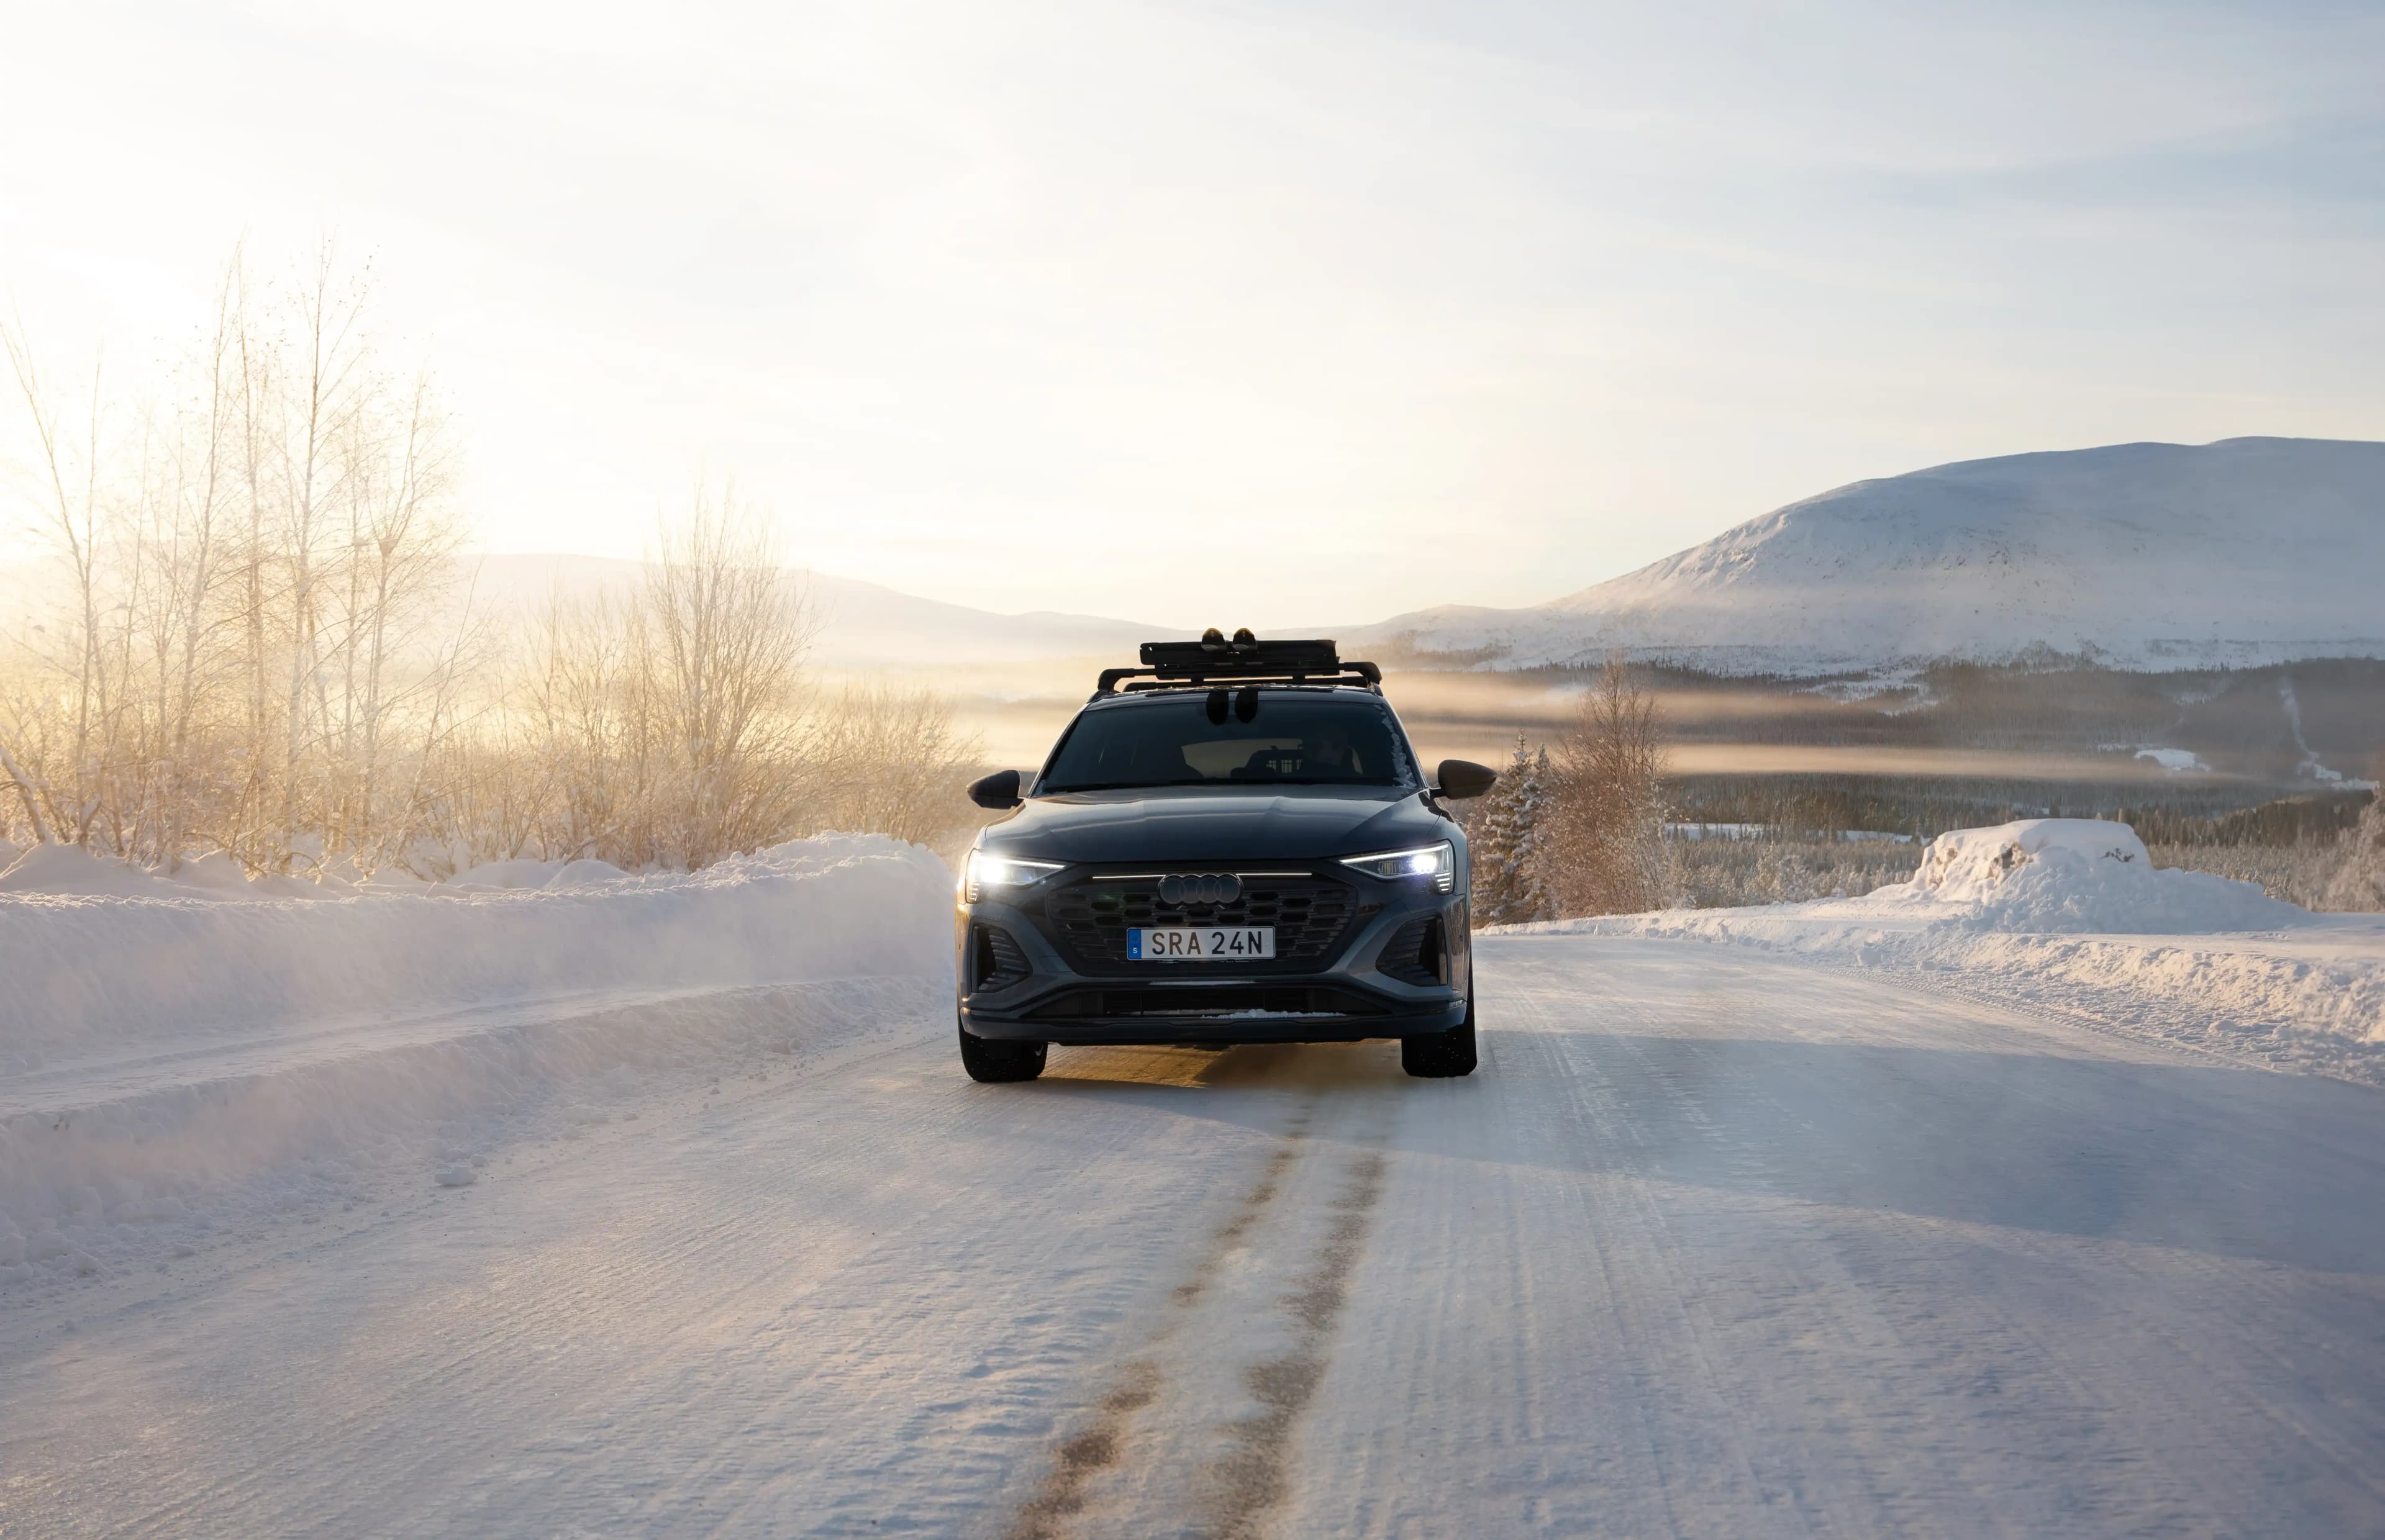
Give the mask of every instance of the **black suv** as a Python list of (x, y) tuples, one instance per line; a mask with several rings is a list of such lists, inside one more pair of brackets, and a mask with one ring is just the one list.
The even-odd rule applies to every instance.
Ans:
[(963, 1065), (977, 1081), (1029, 1081), (1042, 1073), (1049, 1045), (1245, 1044), (1398, 1038), (1411, 1075), (1464, 1076), (1476, 1067), (1466, 835), (1439, 801), (1488, 791), (1495, 773), (1465, 761), (1443, 761), (1429, 785), (1371, 663), (1342, 662), (1333, 641), (1264, 641), (1210, 631), (1202, 641), (1144, 643), (1142, 668), (1107, 669), (1030, 786), (1013, 770), (986, 776), (969, 789), (979, 805), (1010, 811), (981, 832), (963, 876), (956, 929), (958, 1029)]

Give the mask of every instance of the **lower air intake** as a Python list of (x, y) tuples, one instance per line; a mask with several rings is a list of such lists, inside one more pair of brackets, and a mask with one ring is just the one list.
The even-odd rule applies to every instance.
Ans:
[(1057, 1021), (1103, 1018), (1211, 1019), (1239, 1015), (1365, 1016), (1385, 1014), (1383, 1003), (1355, 991), (1327, 987), (1269, 985), (1215, 988), (1123, 987), (1080, 990), (1048, 1002), (1030, 1012), (1030, 1019)]
[(1430, 986), (1446, 982), (1445, 948), (1442, 922), (1438, 916), (1424, 916), (1410, 921), (1396, 931), (1379, 955), (1378, 971), (1411, 985)]
[(972, 975), (976, 990), (997, 990), (1024, 979), (1030, 971), (1027, 960), (1013, 938), (1000, 927), (980, 925), (972, 927)]

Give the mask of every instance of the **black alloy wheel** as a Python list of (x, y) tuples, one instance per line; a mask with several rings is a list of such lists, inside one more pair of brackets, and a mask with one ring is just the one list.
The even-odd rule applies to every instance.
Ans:
[(996, 1084), (1032, 1081), (1039, 1077), (1045, 1065), (1048, 1050), (1047, 1043), (989, 1040), (969, 1034), (965, 1026), (957, 1027), (962, 1062), (968, 1075), (977, 1082)]

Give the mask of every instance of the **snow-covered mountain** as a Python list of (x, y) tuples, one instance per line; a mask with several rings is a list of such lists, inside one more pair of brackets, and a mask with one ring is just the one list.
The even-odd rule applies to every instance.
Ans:
[(2317, 656), (2385, 656), (2385, 443), (2242, 437), (2199, 447), (2149, 442), (1964, 462), (1849, 485), (1779, 509), (1652, 565), (1541, 606), (1518, 610), (1442, 607), (1399, 616), (1352, 639), (1499, 669), (1592, 662), (1617, 651), (1734, 673), (1814, 674), (1876, 669), (1946, 658), (2004, 662), (2057, 653), (2151, 671), (2258, 664)]

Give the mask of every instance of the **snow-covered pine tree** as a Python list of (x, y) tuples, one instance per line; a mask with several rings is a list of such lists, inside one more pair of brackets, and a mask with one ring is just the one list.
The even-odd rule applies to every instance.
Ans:
[(1555, 777), (1548, 751), (1544, 746), (1518, 771), (1518, 790), (1512, 814), (1518, 831), (1510, 855), (1508, 877), (1513, 923), (1555, 918), (1556, 907), (1550, 876)]
[(1467, 821), (1468, 832), (1472, 924), (1477, 927), (1505, 923), (1509, 899), (1506, 881), (1517, 831), (1513, 812), (1522, 781), (1518, 768), (1526, 764), (1525, 739), (1519, 731), (1512, 761), (1489, 792), (1477, 803)]
[(1476, 926), (1515, 923), (1549, 917), (1546, 885), (1541, 869), (1545, 840), (1543, 826), (1548, 804), (1549, 767), (1545, 749), (1535, 758), (1519, 732), (1510, 762), (1471, 821), (1472, 915)]
[[(2363, 811), (2356, 826), (2341, 835), (2342, 861), (2321, 901), (2327, 910), (2353, 912), (2385, 910), (2385, 791), (2381, 791)], [(2379, 763), (2379, 772), (2385, 772), (2385, 763)]]

